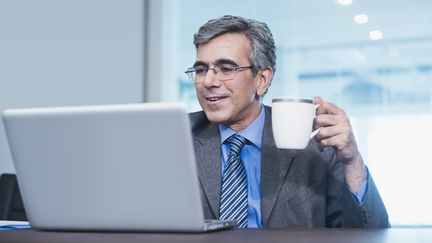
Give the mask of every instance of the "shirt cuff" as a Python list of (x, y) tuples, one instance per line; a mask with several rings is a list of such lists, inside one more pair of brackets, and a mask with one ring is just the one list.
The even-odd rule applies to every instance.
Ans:
[(360, 188), (357, 192), (352, 192), (353, 196), (354, 196), (358, 204), (361, 204), (363, 201), (364, 197), (366, 193), (368, 183), (369, 175), (368, 171), (367, 170), (367, 175), (366, 179)]

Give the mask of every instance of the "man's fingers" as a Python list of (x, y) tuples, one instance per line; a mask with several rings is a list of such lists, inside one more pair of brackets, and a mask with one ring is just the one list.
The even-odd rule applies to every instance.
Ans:
[(352, 142), (350, 138), (350, 134), (345, 133), (341, 133), (334, 136), (327, 137), (320, 140), (321, 147), (322, 146), (330, 146), (334, 147), (339, 151), (343, 150), (348, 146), (350, 146)]
[(326, 127), (321, 127), (319, 133), (316, 135), (318, 140), (320, 140), (346, 133), (349, 134), (350, 132), (349, 126), (348, 128), (347, 126), (340, 124), (338, 124), (338, 125)]
[(349, 127), (350, 122), (348, 117), (344, 116), (337, 115), (333, 115), (323, 114), (324, 115), (320, 115), (315, 118), (315, 128), (323, 127), (332, 126), (339, 124), (347, 124)]
[(342, 109), (330, 102), (326, 102), (319, 97), (319, 96), (315, 96), (317, 97), (314, 97), (314, 102), (315, 104), (319, 104), (319, 106), (317, 109), (317, 113), (316, 111), (317, 116), (320, 115), (325, 114), (342, 115), (346, 115), (344, 111)]

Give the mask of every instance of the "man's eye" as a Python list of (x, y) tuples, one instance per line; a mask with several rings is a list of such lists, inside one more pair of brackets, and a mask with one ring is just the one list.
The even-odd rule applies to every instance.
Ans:
[(236, 67), (232, 65), (228, 64), (223, 64), (219, 66), (219, 70), (220, 69), (222, 73), (230, 73), (234, 71)]
[(207, 73), (208, 69), (205, 67), (195, 67), (195, 71), (197, 75), (205, 75)]

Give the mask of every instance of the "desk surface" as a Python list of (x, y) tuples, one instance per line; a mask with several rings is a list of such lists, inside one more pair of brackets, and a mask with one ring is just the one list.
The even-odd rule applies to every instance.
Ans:
[(374, 230), (354, 229), (331, 229), (287, 230), (259, 230), (255, 229), (233, 230), (207, 233), (120, 233), (82, 232), (49, 232), (30, 230), (16, 230), (0, 231), (0, 242), (42, 242), (46, 243), (55, 242), (63, 243), (82, 242), (106, 243), (123, 242), (127, 242), (131, 243), (138, 242), (143, 243), (148, 242), (169, 243), (174, 242), (183, 243), (232, 243), (236, 242), (265, 243), (277, 243), (282, 242), (286, 243), (307, 242), (332, 243), (356, 243), (360, 242), (375, 243), (392, 242), (390, 243), (407, 242), (411, 243), (424, 242), (432, 243), (432, 228), (408, 228), (404, 229), (378, 229)]

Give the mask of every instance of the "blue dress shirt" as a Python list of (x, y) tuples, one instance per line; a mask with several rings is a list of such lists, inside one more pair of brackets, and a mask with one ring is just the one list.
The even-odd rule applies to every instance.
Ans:
[[(236, 133), (240, 134), (249, 141), (243, 148), (240, 154), (245, 167), (248, 181), (248, 228), (262, 228), (261, 199), (260, 185), (261, 179), (261, 145), (265, 119), (265, 115), (264, 106), (262, 106), (258, 117), (245, 129), (239, 132), (235, 131), (223, 124), (218, 124), (221, 140), (221, 164), (222, 171), (221, 175), (223, 175), (229, 153), (229, 144), (224, 143), (226, 139)], [(358, 203), (361, 203), (366, 192), (367, 182), (365, 182), (357, 193), (353, 193)]]

